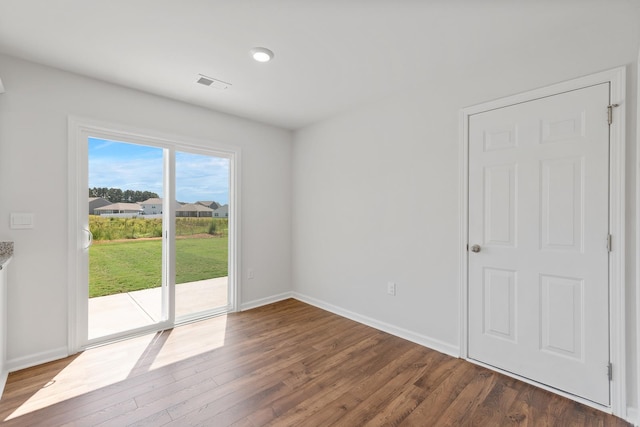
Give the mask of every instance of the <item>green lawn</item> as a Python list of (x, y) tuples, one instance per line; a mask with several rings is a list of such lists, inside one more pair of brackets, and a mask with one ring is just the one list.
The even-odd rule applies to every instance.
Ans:
[[(89, 253), (89, 298), (156, 287), (160, 286), (161, 282), (162, 254), (162, 242), (160, 238), (156, 240), (136, 240), (98, 243), (91, 246)], [(228, 237), (213, 237), (211, 238), (185, 238), (176, 240), (176, 283), (182, 283), (218, 277), (224, 277), (228, 275)]]

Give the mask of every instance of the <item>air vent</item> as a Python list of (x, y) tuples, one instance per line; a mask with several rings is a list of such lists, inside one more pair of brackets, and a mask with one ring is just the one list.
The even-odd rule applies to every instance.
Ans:
[(199, 74), (199, 79), (198, 77), (197, 83), (218, 89), (227, 89), (232, 84), (224, 82), (220, 80), (205, 76), (206, 75)]

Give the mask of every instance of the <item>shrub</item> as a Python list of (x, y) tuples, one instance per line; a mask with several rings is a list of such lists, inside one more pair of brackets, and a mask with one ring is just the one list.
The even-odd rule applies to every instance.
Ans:
[(208, 234), (215, 235), (216, 235), (218, 228), (218, 224), (216, 220), (212, 220), (209, 226)]
[[(105, 217), (90, 215), (89, 220), (89, 228), (93, 235), (94, 240), (98, 241), (162, 237), (163, 233), (162, 218), (147, 218), (143, 217), (129, 218)], [(175, 227), (177, 236), (187, 236), (199, 234), (208, 234), (219, 237), (224, 237), (228, 235), (228, 220), (224, 218), (198, 218), (180, 217), (176, 219)]]

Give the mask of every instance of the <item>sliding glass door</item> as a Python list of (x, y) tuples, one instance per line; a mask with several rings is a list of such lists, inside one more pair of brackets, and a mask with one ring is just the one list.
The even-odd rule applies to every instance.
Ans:
[(167, 329), (177, 324), (235, 310), (237, 304), (236, 273), (237, 233), (236, 214), (238, 195), (235, 186), (239, 153), (232, 149), (212, 149), (167, 138), (113, 130), (70, 119), (69, 172), (69, 249), (72, 253), (69, 264), (70, 289), (69, 306), (69, 349), (72, 353), (88, 346), (142, 333)]

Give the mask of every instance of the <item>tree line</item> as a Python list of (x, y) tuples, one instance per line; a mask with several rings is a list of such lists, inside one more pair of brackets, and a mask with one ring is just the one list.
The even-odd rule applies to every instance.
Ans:
[(122, 190), (118, 188), (95, 187), (89, 189), (89, 197), (101, 197), (108, 200), (112, 203), (132, 203), (141, 202), (151, 198), (159, 198), (158, 194), (150, 191), (126, 190)]

